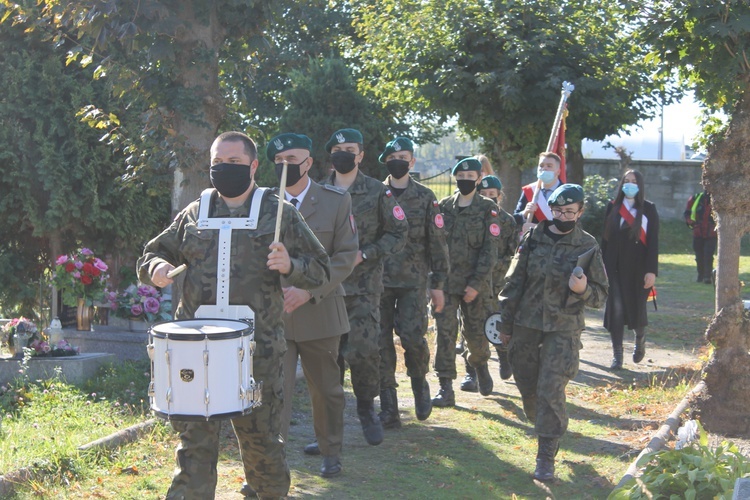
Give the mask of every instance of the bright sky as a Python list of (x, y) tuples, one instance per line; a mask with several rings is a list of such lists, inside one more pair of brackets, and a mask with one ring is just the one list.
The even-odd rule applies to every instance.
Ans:
[[(670, 105), (664, 108), (664, 125), (663, 160), (678, 160), (683, 158), (684, 145), (690, 145), (700, 131), (699, 120), (701, 112), (700, 106), (694, 101), (692, 94), (688, 94), (680, 103)], [(603, 145), (608, 141), (617, 146), (623, 146), (629, 151), (633, 151), (633, 159), (658, 159), (659, 130), (661, 121), (658, 116), (656, 119), (642, 122), (630, 128), (630, 135), (623, 133), (608, 137), (602, 142), (584, 140), (582, 144), (582, 150), (584, 157), (599, 158), (617, 158), (612, 149), (604, 149)]]

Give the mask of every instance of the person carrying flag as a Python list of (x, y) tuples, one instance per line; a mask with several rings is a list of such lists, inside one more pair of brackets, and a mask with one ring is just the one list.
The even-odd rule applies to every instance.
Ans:
[(517, 225), (522, 228), (522, 233), (526, 232), (542, 220), (552, 220), (552, 215), (547, 200), (553, 191), (562, 184), (561, 179), (564, 183), (564, 172), (562, 168), (562, 158), (557, 154), (550, 151), (540, 153), (537, 171), (537, 181), (522, 187), (522, 192), (513, 215)]

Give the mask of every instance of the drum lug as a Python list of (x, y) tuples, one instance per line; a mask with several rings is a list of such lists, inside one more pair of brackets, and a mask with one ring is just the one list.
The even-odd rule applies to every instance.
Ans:
[(149, 359), (153, 362), (154, 358), (154, 348), (155, 350), (153, 343), (151, 343), (147, 345), (147, 351)]
[(171, 387), (167, 389), (166, 396), (166, 401), (169, 403), (173, 402), (172, 401), (172, 389)]
[(147, 393), (149, 397), (153, 397), (155, 394), (155, 387), (153, 379), (149, 384), (148, 387), (148, 391)]
[(250, 340), (252, 341), (249, 341), (249, 355), (252, 356), (254, 355), (256, 348), (256, 343), (254, 340)]
[(238, 348), (238, 357), (240, 364), (244, 359), (244, 352), (245, 352), (243, 347), (239, 347), (241, 348)]
[(207, 366), (208, 366), (209, 362), (209, 352), (208, 350), (204, 350), (203, 353), (203, 357), (204, 365)]
[(206, 406), (208, 406), (210, 401), (210, 397), (209, 390), (206, 388), (204, 392), (204, 401)]

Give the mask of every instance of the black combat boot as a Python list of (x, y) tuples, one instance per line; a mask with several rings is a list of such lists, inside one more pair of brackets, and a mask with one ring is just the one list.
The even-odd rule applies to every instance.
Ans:
[(430, 396), (430, 388), (426, 379), (423, 375), (422, 377), (415, 377), (411, 378), (411, 383), (415, 404), (415, 411), (417, 418), (421, 421), (425, 420), (430, 416), (432, 408), (432, 400)]
[(638, 363), (642, 361), (645, 356), (646, 349), (645, 346), (645, 331), (639, 336), (636, 332), (634, 349), (632, 357), (634, 363)]
[(616, 370), (621, 370), (623, 367), (623, 347), (621, 346), (617, 347), (613, 346), (613, 358), (609, 369)]
[(369, 445), (379, 445), (383, 440), (383, 427), (374, 409), (374, 404), (373, 400), (367, 400), (357, 399), (357, 413), (359, 417), (363, 431), (364, 436)]
[(461, 383), (460, 388), (462, 391), (469, 392), (477, 392), (478, 388), (476, 378), (476, 370), (465, 359), (465, 364), (466, 374), (464, 379)]
[(455, 395), (452, 386), (452, 379), (445, 377), (439, 377), (440, 389), (436, 397), (432, 399), (432, 405), (435, 407), (451, 407), (455, 406)]
[(380, 401), (381, 411), (379, 414), (380, 421), (384, 429), (393, 429), (400, 428), (401, 426), (400, 416), (398, 411), (397, 394), (396, 388), (386, 388), (380, 391)]
[(538, 437), (538, 451), (536, 459), (536, 468), (533, 475), (534, 479), (543, 482), (553, 481), (555, 478), (554, 474), (555, 470), (554, 460), (558, 450), (559, 442), (558, 438), (550, 438)]
[(508, 380), (512, 375), (512, 369), (507, 348), (499, 347), (496, 350), (498, 355), (499, 365), (499, 370), (500, 376), (502, 380)]
[(476, 372), (478, 384), (479, 391), (481, 395), (486, 396), (490, 395), (493, 391), (494, 383), (489, 371), (488, 365), (489, 364), (485, 363), (476, 368)]

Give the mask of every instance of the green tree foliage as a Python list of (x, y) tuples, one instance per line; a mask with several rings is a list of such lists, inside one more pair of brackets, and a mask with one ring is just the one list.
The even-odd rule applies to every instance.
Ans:
[(65, 65), (65, 47), (55, 48), (39, 39), (34, 32), (26, 32), (23, 23), (12, 27), (5, 25), (0, 33), (0, 50), (5, 55), (0, 61), (0, 84), (4, 90), (0, 98), (0, 196), (0, 224), (4, 228), (0, 251), (0, 307), (5, 312), (15, 311), (32, 317), (39, 293), (38, 281), (57, 255), (83, 244), (110, 258), (134, 254), (153, 232), (156, 224), (163, 225), (169, 209), (164, 202), (164, 188), (136, 184), (124, 185), (117, 181), (124, 171), (124, 158), (99, 141), (101, 133), (76, 119), (76, 112), (87, 103), (104, 101), (107, 94), (103, 84), (95, 82), (78, 67)]
[(521, 169), (531, 166), (537, 153), (546, 147), (563, 81), (572, 81), (577, 86), (571, 100), (567, 136), (569, 148), (576, 148), (583, 137), (597, 140), (654, 113), (664, 81), (653, 78), (653, 64), (644, 59), (645, 49), (629, 27), (635, 20), (637, 4), (583, 0), (568, 2), (537, 0), (487, 2), (470, 0), (383, 0), (374, 5), (366, 1), (353, 1), (355, 26), (362, 43), (350, 44), (363, 67), (360, 85), (385, 103), (395, 102), (415, 112), (436, 112), (445, 117), (456, 115), (462, 128), (484, 142), (483, 149), (494, 157)]
[(402, 125), (400, 130), (383, 111), (369, 101), (358, 92), (348, 67), (342, 59), (311, 59), (305, 71), (295, 71), (291, 73), (292, 86), (285, 94), (287, 108), (283, 113), (279, 122), (279, 130), (307, 134), (313, 141), (313, 158), (316, 159), (312, 178), (320, 179), (328, 174), (330, 167), (330, 158), (324, 147), (334, 131), (343, 128), (354, 128), (363, 133), (365, 154), (362, 166), (363, 172), (381, 180), (388, 174), (377, 159), (385, 145), (393, 136), (406, 133), (406, 126)]

